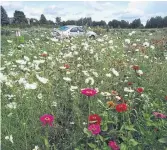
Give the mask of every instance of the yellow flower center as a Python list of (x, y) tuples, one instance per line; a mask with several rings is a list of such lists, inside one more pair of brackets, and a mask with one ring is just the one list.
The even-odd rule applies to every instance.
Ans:
[(51, 119), (48, 117), (46, 117), (45, 120), (48, 121)]

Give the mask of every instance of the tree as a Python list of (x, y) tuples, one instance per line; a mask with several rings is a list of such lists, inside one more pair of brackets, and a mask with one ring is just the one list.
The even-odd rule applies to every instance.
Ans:
[(148, 28), (162, 28), (164, 25), (164, 18), (163, 20), (161, 16), (157, 16), (155, 17), (151, 17), (151, 18), (149, 21), (148, 19), (145, 27)]
[(163, 27), (167, 27), (167, 16), (163, 18)]
[(61, 17), (56, 17), (56, 24), (59, 25), (60, 25), (61, 21)]
[(27, 24), (28, 22), (25, 15), (24, 16), (24, 12), (20, 11), (17, 11), (17, 9), (14, 13), (14, 18), (13, 23), (16, 24)]
[(111, 27), (116, 28), (118, 28), (121, 24), (121, 22), (115, 19), (113, 20), (108, 22), (108, 25), (111, 29)]
[(130, 25), (131, 28), (137, 28), (141, 27), (141, 20), (140, 19), (136, 19), (133, 21), (132, 22)]
[(40, 24), (47, 24), (47, 20), (43, 14), (42, 14), (40, 18), (40, 22), (39, 20)]
[(48, 24), (53, 25), (55, 24), (53, 21), (49, 20), (48, 19)]
[(30, 19), (30, 24), (33, 25), (39, 25), (39, 21), (37, 19), (33, 18)]
[(1, 25), (8, 25), (9, 23), (9, 19), (5, 9), (1, 6)]
[(120, 25), (121, 28), (128, 28), (129, 26), (129, 22), (125, 21), (126, 20), (121, 20)]

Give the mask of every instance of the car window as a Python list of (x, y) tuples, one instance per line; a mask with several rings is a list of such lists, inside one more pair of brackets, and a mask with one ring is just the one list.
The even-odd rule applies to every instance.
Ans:
[(61, 31), (65, 31), (69, 29), (69, 27), (65, 26), (63, 26), (58, 29)]
[(70, 32), (77, 32), (79, 30), (77, 29), (79, 28), (75, 27), (71, 29)]
[(78, 27), (79, 32), (84, 32), (84, 29), (82, 27)]

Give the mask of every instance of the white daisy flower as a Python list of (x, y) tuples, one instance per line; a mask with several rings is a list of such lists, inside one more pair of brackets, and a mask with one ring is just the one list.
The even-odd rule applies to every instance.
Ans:
[(94, 83), (94, 79), (92, 77), (88, 77), (85, 81), (85, 82), (87, 85), (90, 81), (90, 85), (93, 85)]
[(76, 86), (71, 86), (70, 89), (70, 91), (74, 91), (79, 88)]
[(145, 47), (149, 47), (150, 44), (148, 42), (144, 42), (143, 45)]
[(30, 61), (30, 59), (26, 56), (24, 56), (24, 58), (26, 61)]
[(152, 44), (150, 47), (151, 49), (155, 49), (155, 48)]
[(13, 140), (13, 136), (11, 134), (10, 136), (6, 136), (5, 139), (11, 141), (9, 142), (14, 143)]
[(109, 44), (113, 44), (113, 40), (111, 40), (110, 39)]
[(27, 62), (28, 61), (22, 60), (16, 60), (16, 64), (17, 63), (21, 65), (25, 65)]
[(34, 146), (36, 147), (32, 150), (39, 150), (39, 147), (38, 146)]
[(12, 43), (14, 41), (8, 40), (7, 41), (8, 43)]
[(98, 77), (98, 73), (96, 72), (92, 72), (92, 74), (96, 77)]
[(89, 71), (81, 71), (85, 74), (84, 75), (89, 77), (90, 76), (88, 72)]
[(58, 68), (62, 69), (66, 69), (66, 67), (64, 66), (62, 66)]
[(125, 43), (130, 44), (130, 39), (125, 39)]
[(27, 82), (25, 78), (20, 78), (18, 81), (19, 84), (26, 84)]
[(58, 42), (58, 39), (54, 38), (49, 39), (54, 42)]
[(12, 109), (16, 109), (17, 105), (17, 103), (16, 102), (12, 102), (8, 104), (7, 103), (6, 107)]
[(26, 83), (24, 85), (26, 90), (27, 89), (36, 89), (37, 87), (37, 83), (31, 83), (33, 84)]
[(7, 81), (7, 77), (0, 72), (0, 83)]
[(119, 76), (119, 74), (113, 67), (111, 70), (112, 72), (115, 76)]
[(104, 96), (111, 96), (111, 93), (107, 92), (101, 92), (100, 94)]
[(37, 79), (44, 84), (46, 84), (48, 81), (49, 80), (43, 77), (38, 76), (40, 75), (36, 75)]
[(64, 80), (68, 82), (72, 81), (71, 80), (71, 78), (67, 77), (63, 77)]
[(38, 99), (42, 99), (43, 95), (42, 97), (42, 93), (40, 93), (37, 95)]
[(73, 52), (74, 55), (78, 55), (80, 53), (76, 51)]
[(78, 68), (82, 66), (81, 64), (77, 64), (77, 66)]
[(124, 91), (127, 92), (132, 93), (130, 92), (134, 92), (135, 91), (130, 88), (126, 87), (124, 87)]
[(138, 70), (136, 71), (139, 75), (143, 75), (143, 71), (142, 70)]
[(107, 76), (105, 77), (109, 77), (113, 76), (109, 73), (105, 75)]
[(76, 124), (74, 122), (70, 122), (71, 126), (72, 125)]
[(57, 107), (57, 102), (53, 101), (51, 106)]

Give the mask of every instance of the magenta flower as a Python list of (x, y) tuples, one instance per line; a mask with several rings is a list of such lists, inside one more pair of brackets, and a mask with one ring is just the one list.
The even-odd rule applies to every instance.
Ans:
[(166, 118), (167, 116), (161, 113), (157, 112), (153, 112), (153, 115), (157, 118)]
[(86, 89), (82, 89), (81, 92), (83, 95), (89, 96), (93, 96), (97, 94), (97, 90), (89, 88), (84, 88)]
[(109, 141), (108, 145), (111, 149), (112, 147), (112, 150), (120, 150), (119, 146), (117, 145), (115, 141)]
[(92, 132), (93, 135), (96, 135), (100, 133), (101, 132), (100, 125), (98, 124), (91, 124), (90, 126), (89, 124), (88, 130)]
[(51, 125), (49, 126), (53, 126), (54, 116), (49, 114), (44, 114), (44, 115), (40, 117), (40, 120), (42, 124), (42, 126), (46, 126), (46, 124)]

